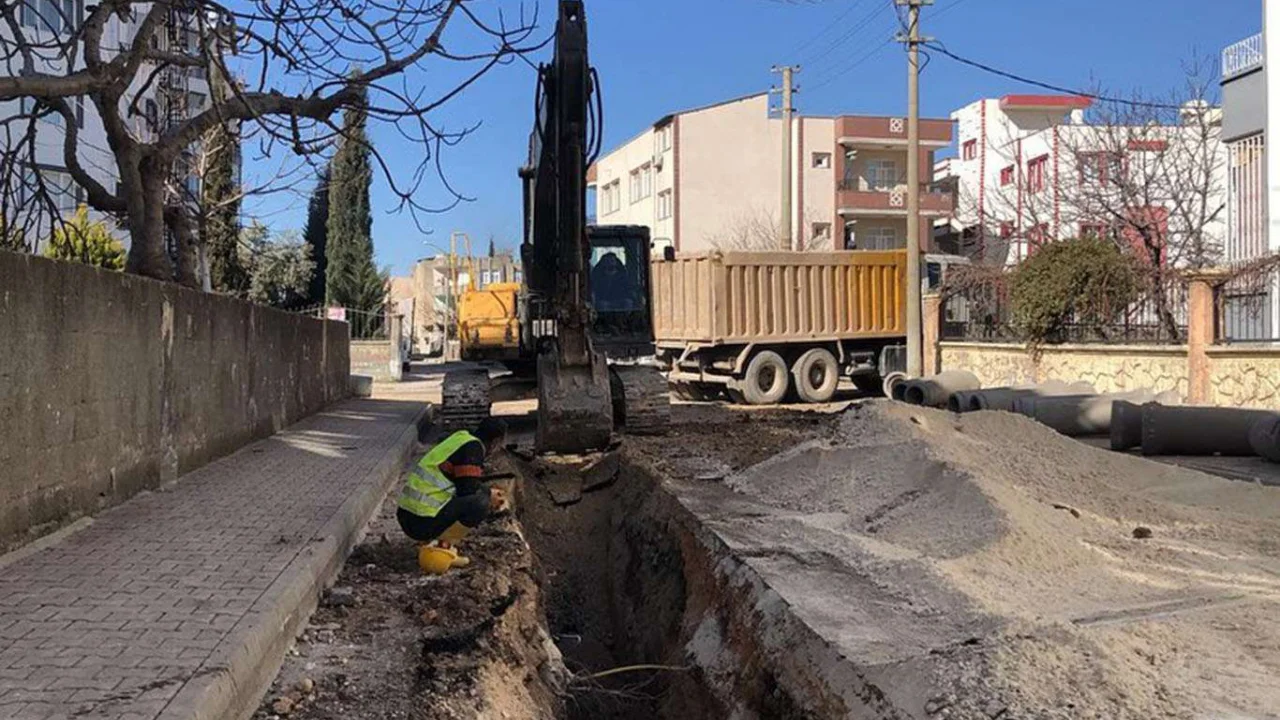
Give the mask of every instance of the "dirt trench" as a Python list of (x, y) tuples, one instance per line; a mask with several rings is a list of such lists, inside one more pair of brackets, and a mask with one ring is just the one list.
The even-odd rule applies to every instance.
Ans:
[[(825, 419), (772, 421), (761, 415), (725, 420), (717, 411), (687, 408), (670, 437), (635, 440), (585, 474), (561, 465), (509, 456), (501, 461), (521, 478), (509, 486), (519, 511), (486, 523), (463, 543), (472, 566), (438, 578), (423, 576), (416, 566), (415, 548), (398, 530), (392, 493), (299, 638), (254, 718), (258, 720), (445, 720), (479, 718), (489, 720), (726, 718), (746, 707), (767, 718), (803, 718), (764, 665), (743, 668), (732, 652), (717, 660), (718, 644), (750, 644), (754, 629), (717, 619), (715, 638), (708, 638), (704, 618), (734, 606), (695, 530), (696, 523), (663, 488), (662, 458), (681, 457), (685, 466), (704, 467), (708, 479), (747, 467), (797, 442)], [(731, 708), (724, 698), (741, 695)]]

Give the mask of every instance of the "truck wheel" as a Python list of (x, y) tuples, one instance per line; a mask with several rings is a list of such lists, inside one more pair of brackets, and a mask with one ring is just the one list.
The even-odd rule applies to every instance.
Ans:
[(879, 375), (873, 374), (859, 374), (851, 377), (851, 381), (860, 392), (870, 395), (880, 395), (883, 391), (883, 380)]
[(755, 355), (748, 365), (742, 385), (742, 391), (745, 399), (749, 404), (756, 405), (775, 404), (781, 402), (789, 390), (789, 375), (785, 360), (776, 352), (765, 350)]
[(793, 366), (792, 370), (796, 391), (801, 400), (808, 403), (821, 403), (829, 401), (835, 393), (839, 379), (839, 368), (835, 356), (828, 350), (821, 348), (815, 348), (803, 353)]

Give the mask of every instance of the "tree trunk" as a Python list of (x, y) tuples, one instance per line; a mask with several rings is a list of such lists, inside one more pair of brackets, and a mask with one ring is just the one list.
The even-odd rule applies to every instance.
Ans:
[(180, 204), (167, 208), (166, 215), (169, 221), (168, 226), (176, 241), (177, 253), (176, 281), (185, 286), (198, 289), (202, 286), (199, 270), (199, 242), (195, 236), (194, 229), (185, 209)]
[[(170, 281), (174, 279), (173, 267), (167, 252), (165, 240), (164, 201), (166, 175), (162, 168), (153, 167), (149, 159), (144, 158), (139, 164), (136, 172), (125, 172), (126, 194), (129, 202), (128, 217), (131, 244), (126, 265), (126, 271), (160, 280)], [(130, 192), (129, 183), (137, 183), (140, 188), (140, 192)]]

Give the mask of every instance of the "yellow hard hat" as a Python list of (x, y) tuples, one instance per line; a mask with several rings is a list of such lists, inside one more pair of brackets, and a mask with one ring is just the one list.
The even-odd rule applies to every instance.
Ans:
[(457, 552), (453, 549), (427, 545), (419, 547), (418, 556), (419, 566), (423, 572), (433, 575), (443, 575), (450, 569), (457, 556)]

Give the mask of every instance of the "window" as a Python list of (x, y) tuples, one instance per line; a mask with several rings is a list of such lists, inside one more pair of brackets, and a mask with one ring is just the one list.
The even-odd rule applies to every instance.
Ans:
[(630, 173), (630, 177), (629, 194), (631, 203), (635, 203), (650, 196), (652, 191), (652, 169), (651, 164), (646, 164)]
[(816, 169), (830, 169), (832, 166), (832, 157), (831, 153), (816, 152), (812, 154), (812, 167)]
[(974, 160), (977, 156), (977, 144), (976, 139), (965, 141), (962, 146), (962, 160)]
[(604, 186), (600, 193), (600, 198), (601, 214), (609, 214), (615, 212), (620, 209), (620, 180), (614, 180)]
[(1028, 233), (1028, 257), (1049, 240), (1048, 224), (1042, 223), (1031, 228)]
[(671, 149), (673, 127), (670, 123), (658, 129), (657, 134), (658, 147), (660, 151), (665, 151)]
[(1091, 152), (1079, 154), (1080, 180), (1081, 184), (1092, 183), (1104, 184), (1118, 182), (1123, 175), (1124, 167), (1124, 158), (1118, 154), (1106, 152)]
[(871, 190), (886, 191), (894, 189), (899, 183), (899, 177), (896, 162), (892, 160), (880, 159), (867, 160), (866, 169), (866, 177), (867, 183)]
[(203, 110), (206, 102), (206, 96), (202, 93), (192, 92), (188, 94), (188, 111), (190, 115), (195, 115)]
[(1006, 186), (1013, 183), (1016, 169), (1012, 165), (1002, 169), (1000, 172), (1000, 186)]
[(890, 250), (905, 246), (905, 244), (899, 245), (897, 229), (891, 226), (869, 228), (859, 235), (859, 249), (870, 250)]
[(657, 218), (661, 220), (671, 217), (673, 210), (673, 195), (672, 190), (665, 190), (658, 194)]
[(1107, 224), (1103, 223), (1080, 223), (1079, 236), (1082, 238), (1092, 238), (1101, 239), (1110, 237), (1110, 230)]
[(812, 239), (815, 243), (822, 242), (829, 242), (831, 238), (831, 231), (832, 227), (830, 223), (813, 223), (811, 229), (811, 235)]
[(1002, 239), (1009, 239), (1013, 237), (1015, 233), (1015, 225), (1011, 222), (1001, 222), (999, 229), (999, 237)]
[(83, 0), (25, 0), (20, 8), (20, 22), (23, 26), (40, 31), (59, 33), (70, 32), (78, 27), (83, 8)]
[(1034, 193), (1042, 191), (1045, 187), (1048, 162), (1049, 158), (1047, 154), (1036, 158), (1028, 162), (1027, 173), (1027, 184), (1029, 192)]

